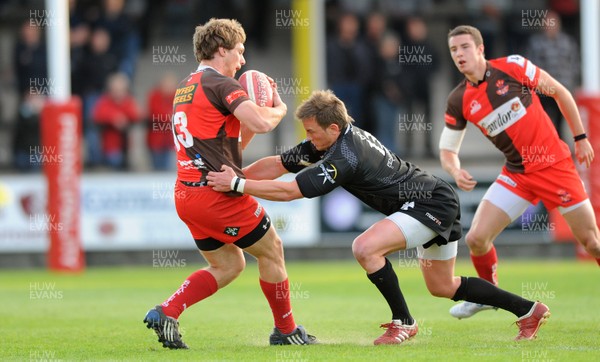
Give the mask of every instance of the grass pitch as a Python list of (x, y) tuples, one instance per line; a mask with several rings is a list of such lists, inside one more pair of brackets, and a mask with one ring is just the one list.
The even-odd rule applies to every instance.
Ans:
[[(448, 313), (453, 301), (431, 297), (426, 290), (417, 264), (395, 259), (394, 266), (413, 315), (419, 323), (419, 335), (400, 346), (373, 346), (371, 342), (383, 332), (378, 324), (389, 322), (390, 314), (387, 305), (356, 262), (288, 262), (295, 319), (323, 343), (317, 346), (268, 346), (268, 337), (273, 325), (270, 312), (259, 287), (256, 264), (250, 264), (240, 278), (210, 298), (190, 308), (180, 318), (182, 337), (190, 350), (167, 350), (157, 343), (154, 333), (143, 325), (142, 320), (147, 310), (167, 298), (192, 271), (204, 265), (189, 261), (185, 267), (153, 267), (89, 268), (84, 274), (74, 276), (55, 274), (43, 270), (23, 271), (0, 271), (0, 321), (0, 360), (31, 361), (109, 360), (166, 361), (323, 361), (453, 360), (462, 361), (587, 361), (600, 359), (600, 304), (599, 271), (595, 263), (529, 261), (525, 262), (501, 261), (499, 272), (501, 286), (525, 297), (542, 300), (550, 307), (552, 316), (534, 341), (512, 342), (517, 333), (514, 315), (504, 311), (487, 311), (465, 320), (454, 320)], [(457, 275), (475, 275), (474, 270), (467, 260), (457, 264)]]

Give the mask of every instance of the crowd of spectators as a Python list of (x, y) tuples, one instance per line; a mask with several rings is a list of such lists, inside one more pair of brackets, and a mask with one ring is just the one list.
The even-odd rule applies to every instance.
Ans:
[[(424, 140), (425, 157), (436, 157), (431, 112), (433, 79), (448, 59), (441, 56), (448, 49), (433, 45), (430, 27), (435, 18), (431, 15), (434, 8), (442, 0), (373, 1), (331, 0), (325, 1), (327, 84), (344, 102), (357, 125), (373, 133), (388, 147), (403, 157), (414, 157), (414, 141)], [(87, 169), (127, 170), (131, 168), (127, 156), (130, 145), (130, 130), (137, 125), (146, 127), (146, 150), (153, 170), (165, 170), (174, 168), (173, 142), (170, 122), (173, 97), (178, 78), (167, 70), (154, 87), (138, 97), (146, 97), (148, 108), (142, 110), (131, 90), (136, 74), (136, 63), (148, 42), (148, 15), (125, 11), (126, 0), (94, 1), (70, 2), (71, 79), (73, 93), (82, 99), (83, 115), (84, 164)], [(576, 19), (578, 11), (576, 1), (538, 0), (539, 5), (551, 10), (545, 15), (557, 25), (530, 31), (512, 23), (516, 10), (504, 1), (488, 0), (466, 0), (462, 16), (449, 19), (449, 26), (467, 23), (479, 26), (485, 39), (487, 57), (492, 58), (519, 52), (546, 70), (573, 91), (579, 84), (579, 67)], [(19, 171), (37, 170), (40, 166), (28, 158), (31, 146), (39, 145), (40, 113), (49, 87), (46, 66), (47, 57), (43, 28), (33, 25), (28, 18), (21, 26), (14, 50), (14, 65), (19, 102), (15, 125), (12, 131), (12, 165)], [(242, 19), (242, 23), (248, 23), (249, 42), (254, 41), (257, 48), (263, 50), (268, 45), (269, 33), (263, 21)], [(560, 132), (562, 117), (552, 99), (541, 99)], [(262, 0), (263, 9), (274, 6), (269, 0)], [(454, 74), (453, 85), (460, 78)], [(151, 4), (154, 8), (164, 1)]]

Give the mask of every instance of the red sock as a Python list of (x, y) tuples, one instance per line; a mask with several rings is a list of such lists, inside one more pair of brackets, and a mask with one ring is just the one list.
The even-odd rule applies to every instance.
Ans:
[(284, 281), (276, 283), (271, 283), (260, 280), (260, 285), (263, 292), (268, 301), (272, 311), (276, 328), (285, 335), (291, 333), (295, 330), (296, 326), (292, 313), (290, 298), (290, 291), (288, 279), (284, 280)]
[(596, 258), (596, 260), (599, 266), (600, 266), (600, 258)]
[(488, 253), (480, 256), (476, 256), (471, 253), (471, 258), (474, 266), (480, 278), (484, 279), (488, 281), (497, 286), (498, 285), (496, 269), (497, 267), (497, 257), (496, 250), (494, 246), (492, 246)]
[(180, 315), (185, 309), (215, 293), (218, 289), (217, 281), (211, 273), (205, 270), (198, 270), (192, 274), (186, 279), (178, 290), (162, 304), (165, 315), (178, 319)]

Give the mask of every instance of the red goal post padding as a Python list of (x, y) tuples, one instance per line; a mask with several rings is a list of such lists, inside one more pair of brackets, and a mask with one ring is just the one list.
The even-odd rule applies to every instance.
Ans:
[(81, 156), (82, 111), (81, 102), (78, 97), (72, 97), (65, 102), (48, 101), (42, 110), (41, 119), (41, 132), (42, 146), (38, 158), (42, 160), (48, 188), (47, 211), (47, 229), (49, 233), (48, 265), (51, 270), (60, 271), (83, 271), (85, 264), (80, 234), (80, 181), (82, 165)]

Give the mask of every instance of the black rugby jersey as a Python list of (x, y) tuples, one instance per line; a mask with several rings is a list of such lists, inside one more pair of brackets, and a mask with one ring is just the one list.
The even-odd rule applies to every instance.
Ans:
[(438, 245), (459, 239), (461, 235), (459, 202), (455, 192), (446, 182), (408, 162), (401, 159), (385, 147), (371, 134), (357, 127), (350, 125), (343, 130), (334, 144), (326, 151), (319, 151), (307, 140), (281, 155), (282, 164), (290, 172), (298, 173), (296, 180), (303, 196), (309, 198), (327, 194), (339, 185), (369, 206), (386, 215), (400, 211), (408, 214), (440, 234), (444, 240), (435, 240)]

